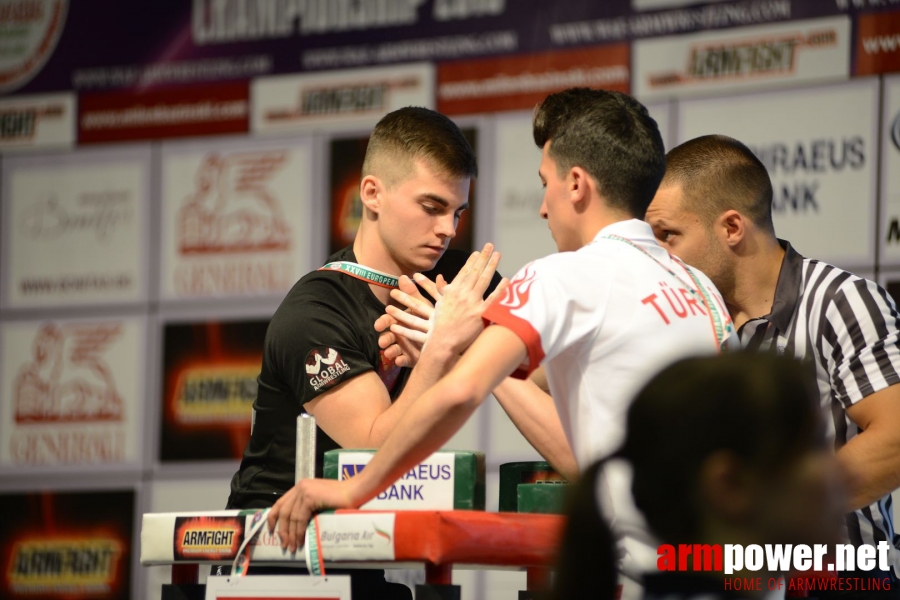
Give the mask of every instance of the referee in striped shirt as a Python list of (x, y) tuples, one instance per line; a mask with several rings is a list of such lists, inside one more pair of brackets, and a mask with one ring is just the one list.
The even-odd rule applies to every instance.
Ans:
[[(667, 172), (645, 216), (663, 247), (709, 276), (722, 293), (737, 328), (742, 346), (750, 350), (769, 351), (796, 357), (815, 370), (823, 408), (829, 413), (828, 433), (833, 439), (838, 460), (848, 473), (850, 512), (846, 517), (847, 537), (851, 543), (876, 545), (884, 539), (891, 543), (890, 561), (894, 582), (889, 592), (840, 592), (842, 598), (863, 598), (871, 594), (900, 596), (896, 583), (900, 568), (900, 537), (895, 538), (891, 492), (900, 486), (900, 314), (892, 298), (877, 284), (836, 267), (800, 255), (787, 241), (776, 239), (772, 218), (772, 185), (764, 165), (739, 141), (723, 136), (704, 136), (684, 143), (667, 153)], [(839, 573), (845, 578), (885, 576), (877, 572)], [(816, 592), (820, 598), (839, 592)]]

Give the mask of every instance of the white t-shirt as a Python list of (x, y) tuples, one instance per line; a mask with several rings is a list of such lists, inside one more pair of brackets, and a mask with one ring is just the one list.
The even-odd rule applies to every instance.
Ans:
[[(658, 245), (648, 223), (635, 219), (606, 226), (588, 245), (576, 251), (555, 254), (528, 264), (514, 276), (505, 296), (485, 311), (485, 320), (512, 329), (528, 347), (528, 359), (513, 376), (526, 377), (543, 362), (552, 396), (580, 470), (615, 451), (623, 442), (627, 409), (634, 396), (652, 376), (678, 358), (717, 353), (721, 338), (736, 338), (721, 294), (704, 274), (683, 264)], [(599, 495), (624, 552), (620, 571), (636, 579), (642, 569), (655, 568), (658, 543), (651, 537), (631, 498), (630, 476), (621, 463), (607, 470)]]

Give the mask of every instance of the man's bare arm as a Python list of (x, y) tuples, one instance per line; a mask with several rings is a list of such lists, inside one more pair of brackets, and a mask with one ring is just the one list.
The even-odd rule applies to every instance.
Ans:
[(487, 328), (463, 356), (455, 368), (418, 400), (411, 405), (372, 460), (360, 474), (346, 481), (302, 480), (275, 503), (268, 517), (269, 530), (274, 530), (277, 524), (282, 543), (293, 551), (300, 545), (308, 522), (314, 512), (326, 508), (358, 507), (373, 497), (410, 469), (438, 449), (458, 431), (488, 393), (509, 375), (527, 357), (526, 344), (514, 333), (500, 325)]
[(573, 481), (578, 477), (579, 471), (574, 455), (569, 445), (552, 397), (541, 389), (531, 380), (519, 380), (508, 378), (493, 390), (494, 395), (522, 435), (552, 466), (568, 480)]
[(900, 384), (896, 384), (868, 396), (849, 407), (846, 411), (851, 420), (860, 427), (861, 432), (838, 451), (836, 456), (848, 475), (848, 492), (851, 510), (862, 508), (892, 492), (900, 486)]

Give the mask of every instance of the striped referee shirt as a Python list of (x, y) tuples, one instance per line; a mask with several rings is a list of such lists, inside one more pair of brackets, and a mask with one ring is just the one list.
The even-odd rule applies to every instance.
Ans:
[[(877, 284), (831, 265), (800, 256), (786, 241), (778, 240), (786, 252), (778, 279), (771, 314), (745, 322), (738, 333), (743, 347), (749, 350), (772, 351), (801, 359), (814, 369), (822, 405), (831, 416), (827, 428), (837, 450), (860, 433), (860, 428), (846, 415), (846, 408), (867, 396), (900, 382), (900, 314), (892, 298)], [(875, 544), (885, 539), (892, 543), (890, 561), (896, 574), (900, 574), (900, 536), (895, 538), (891, 494), (846, 516), (848, 539), (855, 544)]]

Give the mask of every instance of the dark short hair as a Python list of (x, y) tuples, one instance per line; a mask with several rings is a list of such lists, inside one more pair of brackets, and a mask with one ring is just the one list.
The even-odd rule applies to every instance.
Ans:
[(720, 356), (682, 359), (660, 372), (639, 392), (628, 411), (625, 443), (616, 454), (632, 462), (634, 476), (632, 490), (636, 504), (646, 517), (649, 526), (664, 542), (675, 543), (698, 539), (702, 518), (697, 493), (700, 471), (707, 457), (720, 450), (729, 451), (748, 467), (764, 473), (775, 474), (805, 452), (824, 443), (824, 428), (820, 414), (818, 392), (813, 377), (798, 360), (765, 353), (736, 352)]
[(683, 208), (700, 216), (704, 223), (710, 226), (716, 217), (728, 210), (735, 210), (747, 217), (758, 227), (774, 234), (772, 207), (773, 191), (771, 181), (764, 165), (747, 146), (735, 139), (721, 135), (707, 135), (690, 140), (670, 150), (667, 156), (667, 170), (662, 185), (681, 184), (684, 200)]
[(602, 195), (611, 208), (622, 210), (636, 218), (643, 218), (665, 172), (664, 146), (657, 124), (644, 106), (630, 96), (617, 92), (585, 88), (573, 88), (550, 95), (536, 107), (533, 119), (533, 134), (535, 142), (540, 149), (550, 142), (549, 154), (556, 162), (560, 174), (576, 166), (583, 168), (596, 182)]
[(443, 175), (459, 179), (476, 177), (478, 173), (476, 157), (472, 148), (457, 125), (447, 117), (435, 111), (420, 107), (405, 107), (387, 114), (376, 125), (369, 139), (362, 170), (363, 175), (374, 174), (376, 159), (381, 156), (395, 165), (399, 161), (407, 161), (411, 164), (414, 159), (423, 159), (430, 168)]

